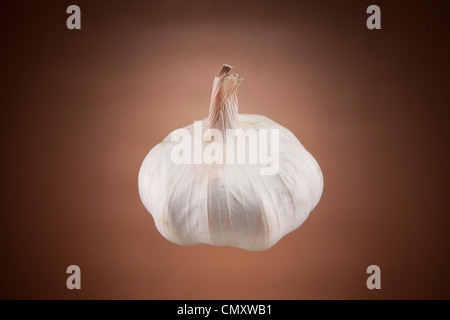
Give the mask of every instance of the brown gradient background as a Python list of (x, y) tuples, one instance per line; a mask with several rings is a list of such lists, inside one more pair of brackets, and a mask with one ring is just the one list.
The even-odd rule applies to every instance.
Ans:
[[(1, 1), (1, 51), (2, 75), (1, 102), (2, 158), (0, 299), (425, 299), (450, 298), (450, 240), (448, 111), (449, 103), (449, 6), (443, 1), (185, 1)], [(240, 88), (240, 113), (264, 114), (292, 131), (317, 160), (323, 171), (325, 182), (323, 198), (306, 222), (268, 251), (255, 253), (233, 248), (201, 245), (186, 247), (171, 244), (157, 232), (152, 217), (141, 204), (137, 186), (138, 171), (145, 155), (171, 131), (207, 116), (213, 78), (224, 63), (232, 64), (245, 79)], [(82, 9), (82, 31), (69, 31), (66, 27), (66, 6), (77, 3)], [(82, 290), (67, 290), (65, 269), (73, 263), (82, 267)], [(378, 3), (382, 13), (382, 30), (369, 31), (366, 27), (366, 7)], [(381, 267), (382, 290), (366, 289), (366, 268), (373, 263)]]

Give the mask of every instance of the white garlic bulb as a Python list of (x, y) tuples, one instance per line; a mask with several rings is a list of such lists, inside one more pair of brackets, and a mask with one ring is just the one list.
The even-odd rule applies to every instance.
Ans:
[(174, 131), (159, 144), (152, 149), (144, 160), (139, 173), (139, 192), (143, 204), (153, 216), (157, 229), (166, 239), (181, 245), (207, 244), (219, 246), (232, 246), (252, 251), (266, 250), (275, 244), (284, 236), (299, 227), (318, 203), (323, 189), (323, 177), (318, 163), (290, 131), (264, 116), (256, 115), (238, 114), (237, 89), (242, 80), (238, 75), (229, 73), (231, 66), (224, 65), (219, 77), (215, 77), (208, 118)]

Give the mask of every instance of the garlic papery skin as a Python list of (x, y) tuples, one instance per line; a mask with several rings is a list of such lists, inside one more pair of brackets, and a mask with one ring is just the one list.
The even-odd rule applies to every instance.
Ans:
[[(157, 229), (169, 241), (182, 245), (208, 244), (218, 246), (232, 246), (251, 251), (263, 251), (273, 246), (284, 236), (300, 226), (319, 202), (323, 189), (323, 177), (318, 163), (289, 130), (262, 115), (238, 114), (237, 89), (243, 79), (237, 75), (229, 73), (231, 66), (225, 65), (220, 75), (214, 79), (209, 116), (200, 122), (196, 122), (173, 132), (151, 150), (144, 160), (139, 173), (139, 193), (144, 206), (153, 216)], [(261, 133), (269, 130), (271, 138), (267, 139), (267, 150), (271, 153), (270, 163), (261, 161), (255, 163), (249, 160), (256, 151), (257, 158), (265, 154), (261, 144), (251, 144), (250, 137), (248, 143), (235, 144), (237, 138), (234, 134), (240, 132)], [(182, 131), (192, 138), (192, 145), (182, 153), (174, 152), (181, 141), (173, 138)], [(214, 155), (220, 154), (220, 150), (226, 150), (213, 163), (201, 157), (213, 150)], [(232, 146), (237, 158), (244, 151), (244, 164), (227, 157)], [(174, 155), (181, 155), (193, 161), (174, 161)], [(196, 148), (201, 150), (200, 160)]]

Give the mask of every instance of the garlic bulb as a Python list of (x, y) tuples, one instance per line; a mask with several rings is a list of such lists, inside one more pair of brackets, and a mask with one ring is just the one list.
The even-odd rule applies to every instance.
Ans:
[(144, 206), (153, 216), (157, 229), (167, 239), (180, 245), (207, 244), (221, 246), (232, 246), (252, 251), (260, 251), (270, 248), (284, 236), (299, 227), (318, 203), (323, 189), (323, 178), (319, 165), (291, 132), (275, 122), (263, 116), (238, 113), (237, 89), (243, 80), (239, 75), (229, 73), (231, 66), (225, 64), (219, 76), (215, 77), (208, 118), (174, 131), (150, 151), (143, 162), (139, 174), (139, 193)]

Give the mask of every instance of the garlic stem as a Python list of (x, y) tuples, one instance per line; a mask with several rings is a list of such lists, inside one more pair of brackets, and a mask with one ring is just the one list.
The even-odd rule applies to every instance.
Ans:
[(213, 85), (209, 114), (209, 129), (217, 129), (221, 131), (224, 138), (227, 136), (226, 131), (228, 129), (235, 129), (239, 128), (238, 117), (238, 103), (237, 90), (240, 84), (244, 79), (237, 74), (229, 74), (229, 72), (232, 68), (232, 66), (225, 64), (222, 69), (218, 77), (215, 77)]

